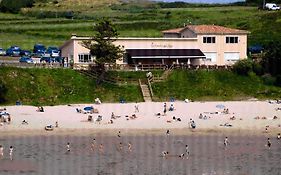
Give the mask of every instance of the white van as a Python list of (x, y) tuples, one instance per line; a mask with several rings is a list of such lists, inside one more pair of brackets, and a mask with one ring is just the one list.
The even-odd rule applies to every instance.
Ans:
[(280, 10), (280, 7), (278, 6), (274, 3), (266, 3), (265, 8), (269, 10)]

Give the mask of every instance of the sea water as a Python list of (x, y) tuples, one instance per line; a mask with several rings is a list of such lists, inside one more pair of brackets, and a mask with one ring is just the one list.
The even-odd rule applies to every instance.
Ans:
[[(78, 136), (26, 136), (22, 137), (16, 136), (4, 137), (0, 137), (0, 144), (4, 146), (4, 158), (0, 159), (0, 174), (3, 175), (59, 175), (63, 174), (74, 175), (89, 175), (96, 174), (105, 175), (110, 174), (131, 175), (143, 174), (156, 175), (162, 174), (175, 175), (237, 175), (241, 174), (254, 175), (281, 175), (280, 159), (281, 161), (281, 143), (272, 137), (272, 146), (269, 150), (265, 145), (267, 140), (267, 136), (228, 136), (229, 140), (229, 144), (227, 148), (224, 147), (223, 142), (225, 135), (194, 135), (176, 136), (163, 134), (163, 136), (147, 134), (143, 136), (123, 136), (119, 138), (115, 136), (92, 135)], [(98, 148), (91, 150), (91, 139), (96, 138), (96, 145), (104, 144), (104, 153), (99, 152)], [(188, 144), (190, 153), (188, 157), (183, 159), (178, 157), (180, 154), (185, 153), (185, 144)], [(11, 144), (14, 148), (13, 161), (9, 157), (9, 147)], [(166, 159), (160, 156), (162, 151), (168, 151), (169, 155)], [(71, 151), (67, 152), (66, 143), (70, 141), (70, 147)], [(128, 151), (128, 142), (132, 143), (132, 151)], [(122, 150), (119, 149), (120, 142), (122, 142)]]

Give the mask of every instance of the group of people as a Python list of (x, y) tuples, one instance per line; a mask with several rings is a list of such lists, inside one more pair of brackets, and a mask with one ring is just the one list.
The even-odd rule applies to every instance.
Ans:
[[(13, 160), (13, 148), (14, 150), (13, 146), (10, 146), (9, 149), (9, 154), (10, 160)], [(4, 148), (1, 144), (0, 146), (0, 157), (1, 159), (4, 158)]]

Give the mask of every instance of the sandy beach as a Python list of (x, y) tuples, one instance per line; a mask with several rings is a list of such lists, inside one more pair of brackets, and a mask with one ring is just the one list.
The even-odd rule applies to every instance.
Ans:
[[(171, 103), (167, 102), (167, 112), (164, 116), (164, 103), (159, 102), (145, 103), (137, 103), (139, 113), (135, 108), (136, 103), (116, 104), (78, 104), (55, 106), (43, 106), (45, 112), (37, 112), (37, 106), (3, 106), (12, 118), (10, 123), (2, 123), (0, 127), (0, 143), (4, 148), (4, 153), (0, 160), (0, 174), (6, 175), (15, 174), (20, 175), (51, 174), (55, 175), (66, 174), (72, 175), (89, 174), (149, 174), (218, 175), (233, 174), (262, 175), (266, 174), (277, 175), (281, 173), (280, 164), (280, 149), (281, 141), (276, 139), (276, 134), (281, 132), (281, 113), (280, 108), (281, 104), (273, 103), (266, 101), (234, 101), (230, 102), (173, 102), (174, 111), (168, 111)], [(185, 144), (189, 144), (190, 154), (183, 159), (178, 156), (185, 151)], [(92, 106), (100, 113), (84, 113), (83, 108)], [(49, 125), (55, 126), (56, 120), (59, 126), (52, 131), (45, 131), (44, 126)], [(14, 146), (13, 161), (9, 157), (9, 145)], [(196, 128), (191, 130), (189, 123), (191, 118), (196, 124)], [(170, 152), (167, 158), (161, 157), (161, 152), (165, 150)], [(227, 135), (230, 143), (226, 150), (224, 139)], [(97, 147), (94, 151), (91, 146), (94, 137), (96, 141)], [(272, 145), (270, 149), (266, 146), (267, 138), (271, 139)], [(98, 145), (104, 144), (104, 153), (99, 150)], [(66, 151), (66, 145), (69, 141), (71, 152)], [(97, 115), (102, 115), (102, 120), (96, 123)], [(92, 122), (87, 121), (89, 114), (94, 118)], [(132, 144), (132, 150), (128, 150), (128, 143)], [(170, 130), (170, 136), (165, 135), (166, 130)], [(119, 148), (120, 143), (124, 143), (121, 151)], [(110, 119), (113, 112), (116, 119)], [(29, 124), (21, 124), (24, 119)], [(122, 137), (117, 137), (120, 129)], [(108, 124), (109, 120), (113, 120), (113, 124)], [(228, 115), (224, 112), (228, 108)], [(203, 118), (198, 118), (201, 113)], [(267, 125), (268, 131), (264, 132)], [(137, 117), (131, 117), (134, 113)], [(231, 119), (234, 115), (235, 121)], [(160, 116), (155, 115), (160, 112)], [(175, 115), (176, 120), (172, 120)], [(274, 115), (278, 119), (273, 119)], [(82, 112), (78, 112), (81, 108)]]
[[(212, 131), (214, 132), (222, 130), (227, 131), (242, 130), (249, 131), (265, 131), (266, 126), (268, 126), (268, 132), (275, 131), (277, 132), (281, 130), (281, 110), (277, 110), (281, 104), (271, 103), (267, 101), (233, 101), (229, 102), (191, 102), (187, 103), (183, 102), (166, 102), (167, 110), (166, 114), (163, 113), (164, 107), (164, 102), (137, 103), (139, 113), (135, 109), (135, 103), (129, 103), (121, 104), (117, 103), (91, 104), (76, 104), (56, 106), (44, 106), (44, 112), (38, 112), (36, 106), (3, 106), (11, 116), (12, 120), (10, 124), (3, 123), (0, 127), (1, 133), (45, 133), (44, 126), (51, 125), (55, 126), (57, 120), (59, 127), (54, 129), (53, 133), (58, 133), (89, 132), (101, 132), (111, 130), (129, 130), (130, 132), (141, 133), (140, 130), (149, 130), (157, 132), (157, 130), (170, 129), (178, 130), (179, 135), (189, 131)], [(88, 106), (93, 106), (99, 113), (89, 113), (82, 110)], [(191, 130), (189, 125), (190, 119), (194, 120), (196, 124), (196, 128)], [(113, 112), (117, 119), (112, 119), (113, 124), (109, 124)], [(94, 118), (92, 122), (87, 121), (89, 114)], [(99, 115), (103, 117), (99, 123), (95, 121)], [(168, 111), (171, 104), (175, 107), (174, 111)], [(173, 117), (180, 118), (181, 121), (173, 120)], [(22, 120), (26, 120), (29, 124), (22, 124)], [(228, 114), (223, 113), (224, 109), (228, 109)], [(75, 109), (82, 109), (81, 114)], [(129, 117), (135, 114), (136, 118)], [(275, 115), (278, 119), (272, 119)], [(234, 116), (235, 120), (229, 119)], [(199, 119), (201, 113), (203, 118)], [(160, 112), (160, 116), (155, 115)], [(254, 119), (258, 117), (261, 119)]]

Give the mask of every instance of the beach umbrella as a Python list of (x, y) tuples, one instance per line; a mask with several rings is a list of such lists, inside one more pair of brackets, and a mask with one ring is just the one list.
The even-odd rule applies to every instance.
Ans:
[(89, 107), (85, 107), (84, 110), (85, 111), (90, 111), (94, 109), (92, 106), (87, 106)]
[(216, 108), (223, 109), (225, 108), (225, 106), (221, 104), (218, 104), (217, 106), (216, 104)]

